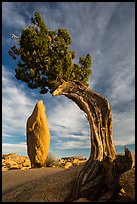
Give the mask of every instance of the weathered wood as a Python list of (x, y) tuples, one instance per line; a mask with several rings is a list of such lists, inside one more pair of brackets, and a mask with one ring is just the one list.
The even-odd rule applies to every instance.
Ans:
[[(119, 177), (120, 173), (127, 170), (131, 168), (132, 162), (131, 158), (130, 153), (126, 148), (125, 155), (121, 157), (118, 157), (115, 148), (113, 140), (112, 112), (112, 111), (108, 100), (99, 94), (85, 86), (81, 82), (77, 81), (70, 81), (68, 82), (64, 82), (54, 91), (52, 95), (55, 96), (60, 95), (64, 95), (68, 98), (72, 100), (78, 105), (80, 109), (84, 111), (89, 122), (90, 128), (90, 132), (91, 150), (89, 159), (81, 170), (76, 180), (76, 184), (72, 193), (65, 201), (73, 201), (78, 199), (81, 197), (85, 197), (93, 201), (108, 201), (112, 199), (117, 196), (120, 189), (119, 182)], [(129, 164), (124, 165), (125, 157)]]

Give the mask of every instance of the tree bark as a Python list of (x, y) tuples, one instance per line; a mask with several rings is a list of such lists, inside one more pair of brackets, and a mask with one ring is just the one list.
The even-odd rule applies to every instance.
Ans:
[(63, 82), (53, 93), (52, 96), (63, 95), (72, 100), (78, 105), (80, 109), (84, 111), (89, 122), (90, 128), (90, 134), (91, 150), (89, 158), (79, 173), (76, 179), (75, 186), (71, 194), (65, 201), (73, 201), (79, 199), (80, 197), (84, 197), (92, 201), (109, 201), (117, 196), (120, 190), (119, 179), (120, 174), (127, 170), (131, 168), (132, 164), (131, 152), (126, 148), (125, 151), (125, 155), (119, 157), (116, 152), (113, 140), (112, 112), (109, 103), (108, 99), (107, 99), (94, 91), (90, 89), (78, 81), (71, 81), (67, 82)]

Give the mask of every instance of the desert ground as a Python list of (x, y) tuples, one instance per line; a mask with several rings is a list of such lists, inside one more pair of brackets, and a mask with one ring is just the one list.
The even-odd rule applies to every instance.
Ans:
[(69, 194), (73, 185), (76, 176), (81, 167), (75, 168), (77, 167), (73, 167), (69, 169), (57, 168), (49, 167), (42, 167), (44, 168), (34, 169), (30, 169), (22, 171), (20, 170), (11, 170), (2, 173), (2, 201), (5, 202), (59, 202), (63, 202), (65, 197)]
[[(20, 170), (9, 170), (2, 173), (2, 202), (64, 202), (64, 200), (71, 192), (73, 188), (76, 177), (81, 168), (82, 168), (83, 164), (77, 166), (73, 166), (67, 169), (62, 168), (44, 167), (36, 169), (30, 169), (22, 171)], [(135, 167), (122, 175), (120, 181), (124, 188), (124, 193), (119, 195), (118, 199), (114, 202), (135, 202)], [(80, 198), (80, 199), (73, 202), (91, 202), (84, 198)]]

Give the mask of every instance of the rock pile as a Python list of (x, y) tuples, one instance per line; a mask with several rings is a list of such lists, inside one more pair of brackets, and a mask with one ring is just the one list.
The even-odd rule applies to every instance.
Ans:
[(86, 158), (82, 156), (73, 156), (71, 157), (63, 157), (60, 159), (59, 160), (59, 166), (62, 167), (66, 168), (66, 169), (72, 166), (76, 166), (81, 164), (87, 161), (87, 158)]
[[(15, 153), (11, 154), (3, 154), (2, 157), (2, 171), (4, 171), (16, 169), (25, 170), (31, 168), (31, 163), (29, 157), (25, 156), (22, 156)], [(80, 156), (75, 156), (71, 157), (63, 157), (57, 161), (55, 162), (57, 163), (53, 162), (48, 166), (52, 167), (61, 167), (67, 169), (73, 166), (76, 166), (81, 164), (87, 161), (87, 158)], [(45, 166), (46, 168), (46, 163)]]
[(31, 168), (31, 164), (29, 158), (26, 156), (22, 156), (14, 153), (12, 154), (6, 154), (2, 155), (2, 171), (5, 171), (9, 170), (18, 169), (23, 170)]

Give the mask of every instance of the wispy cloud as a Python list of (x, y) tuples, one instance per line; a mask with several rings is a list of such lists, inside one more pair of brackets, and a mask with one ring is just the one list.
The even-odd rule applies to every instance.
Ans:
[(53, 131), (57, 128), (61, 130), (62, 129), (72, 132), (79, 132), (83, 131), (84, 128), (86, 123), (87, 123), (87, 120), (83, 111), (80, 110), (76, 104), (72, 101), (65, 98), (64, 98), (61, 103), (58, 104), (50, 110), (48, 118), (50, 125)]
[(15, 82), (11, 79), (12, 73), (10, 72), (3, 66), (2, 69), (2, 133), (5, 135), (16, 135), (14, 134), (23, 135), (23, 137), (26, 133), (25, 134), (26, 126), (25, 128), (27, 118), (30, 115), (33, 108), (35, 104), (35, 100), (32, 99), (26, 95), (25, 91), (22, 86), (17, 86), (16, 82)]
[(56, 148), (57, 146), (61, 149), (67, 149), (65, 150), (72, 149), (89, 149), (90, 148), (90, 144), (88, 140), (87, 141), (83, 142), (85, 141), (69, 141), (63, 142), (63, 146), (62, 143), (62, 141), (57, 143), (56, 144)]
[[(115, 144), (120, 144), (131, 143), (135, 141), (135, 8), (135, 4), (131, 2), (48, 2), (2, 2), (3, 43), (3, 49), (11, 44), (11, 33), (18, 34), (25, 26), (30, 24), (30, 19), (34, 14), (35, 11), (40, 11), (46, 24), (49, 29), (58, 29), (59, 27), (66, 28), (71, 35), (72, 39), (71, 49), (76, 51), (76, 62), (79, 56), (91, 53), (93, 64), (91, 68), (94, 72), (90, 77), (89, 83), (91, 88), (109, 99), (113, 114), (113, 122), (114, 138)], [(25, 135), (25, 125), (27, 117), (30, 115), (37, 101), (42, 98), (46, 108), (46, 112), (51, 132), (51, 141), (54, 147), (56, 146), (59, 149), (71, 148), (71, 149), (79, 147), (84, 148), (88, 148), (90, 144), (89, 127), (88, 122), (83, 112), (79, 109), (75, 103), (62, 96), (58, 97), (53, 97), (49, 94), (45, 96), (38, 94), (35, 91), (28, 94), (23, 85), (18, 84), (18, 82), (13, 79), (13, 75), (10, 71), (8, 60), (4, 60), (4, 63), (7, 63), (7, 67), (3, 66), (2, 81), (2, 125), (4, 138), (10, 138), (10, 134), (13, 138), (15, 134), (21, 135)]]
[(113, 125), (114, 135), (114, 139), (115, 145), (120, 145), (131, 144), (135, 143), (135, 109), (133, 108), (126, 112), (113, 113)]
[(2, 152), (3, 154), (12, 153), (17, 153), (22, 155), (24, 152), (24, 155), (27, 155), (27, 147), (25, 143), (12, 144), (8, 143), (3, 143), (2, 146)]
[[(16, 88), (16, 81), (12, 79), (13, 73), (7, 70), (7, 68), (3, 66), (2, 77), (2, 129), (3, 137), (7, 142), (9, 137), (11, 137), (16, 141), (16, 135), (25, 136), (26, 139), (26, 123), (27, 119), (30, 115), (35, 105), (39, 98), (34, 99), (35, 93), (33, 96), (33, 93), (28, 96), (25, 92), (25, 89), (21, 85)], [(63, 141), (64, 138), (69, 141), (74, 139), (78, 141), (82, 140), (89, 141), (89, 126), (86, 118), (84, 112), (81, 111), (74, 102), (63, 97), (61, 102), (56, 105), (51, 103), (47, 103), (47, 99), (43, 96), (42, 98), (46, 108), (46, 113), (48, 120), (49, 127), (51, 131), (51, 140), (54, 146), (58, 140), (62, 141), (58, 147), (59, 148), (64, 148), (65, 145)], [(49, 95), (45, 97), (50, 97)]]
[[(20, 15), (19, 10), (17, 9), (20, 9), (16, 7), (16, 3), (12, 2), (3, 2), (2, 5), (2, 22), (4, 25), (4, 26), (9, 28), (9, 27), (13, 29), (13, 28), (16, 29), (21, 29), (25, 27), (26, 25), (25, 19), (23, 15)], [(22, 8), (22, 5), (21, 6)]]
[[(72, 147), (73, 141), (75, 145), (76, 143), (77, 141), (77, 147), (80, 148), (82, 144), (82, 148), (83, 148), (85, 143), (85, 149), (88, 142), (90, 145), (90, 137), (89, 124), (85, 116), (85, 113), (79, 109), (79, 107), (72, 101), (64, 97), (61, 102), (56, 104), (56, 106), (50, 107), (49, 106), (50, 109), (47, 116), (48, 117), (48, 121), (51, 132), (51, 142), (53, 142), (53, 146), (54, 146), (60, 149), (68, 149)], [(71, 144), (69, 145), (67, 147), (67, 144)]]
[(113, 81), (113, 79), (112, 78), (113, 85), (112, 83), (112, 88), (109, 90), (108, 95), (111, 103), (111, 107), (117, 112), (124, 112), (130, 115), (131, 113), (131, 112), (135, 111), (135, 107), (134, 109), (135, 103), (135, 76), (134, 74), (136, 73), (132, 72), (132, 73), (128, 75), (128, 71), (127, 69), (124, 75), (124, 72), (120, 73), (114, 76), (117, 78)]

